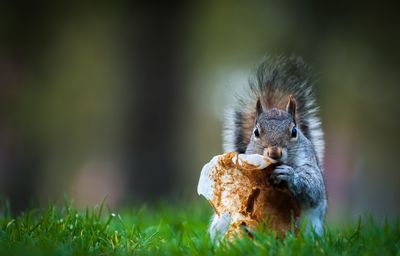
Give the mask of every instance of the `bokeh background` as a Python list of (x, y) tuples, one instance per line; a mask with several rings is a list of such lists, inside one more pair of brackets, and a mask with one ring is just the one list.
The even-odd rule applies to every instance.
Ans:
[(246, 87), (248, 76), (264, 55), (299, 55), (312, 65), (318, 78), (315, 88), (326, 135), (325, 179), (329, 195), (329, 221), (355, 219), (359, 214), (371, 213), (378, 217), (397, 217), (400, 212), (400, 135), (399, 102), (400, 34), (397, 8), (391, 3), (335, 1), (330, 4), (324, 1), (245, 1), (234, 3), (230, 1), (200, 1), (192, 4), (186, 1), (157, 5), (119, 1), (88, 3), (69, 1), (63, 4), (52, 1), (2, 1), (0, 5), (0, 194), (10, 199), (13, 210), (18, 212), (32, 205), (59, 202), (67, 195), (82, 207), (99, 203), (107, 194), (107, 203), (114, 208), (160, 200), (202, 201), (195, 192), (201, 166), (222, 151), (221, 134), (224, 108), (233, 102), (233, 95)]

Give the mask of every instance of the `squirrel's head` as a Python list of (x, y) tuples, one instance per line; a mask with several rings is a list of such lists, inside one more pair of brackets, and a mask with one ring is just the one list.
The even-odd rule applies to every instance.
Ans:
[(276, 160), (283, 160), (287, 158), (288, 148), (295, 143), (298, 137), (298, 132), (296, 124), (296, 102), (293, 96), (290, 96), (285, 110), (274, 108), (266, 110), (265, 111), (259, 98), (257, 99), (255, 124), (252, 136), (254, 143), (256, 153), (267, 156)]

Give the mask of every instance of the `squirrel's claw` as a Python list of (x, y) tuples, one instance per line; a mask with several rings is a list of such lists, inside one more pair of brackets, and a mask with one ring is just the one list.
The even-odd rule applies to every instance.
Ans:
[(270, 177), (273, 183), (274, 184), (278, 184), (282, 182), (283, 181), (290, 183), (294, 175), (294, 170), (292, 167), (285, 165), (280, 165), (275, 168)]

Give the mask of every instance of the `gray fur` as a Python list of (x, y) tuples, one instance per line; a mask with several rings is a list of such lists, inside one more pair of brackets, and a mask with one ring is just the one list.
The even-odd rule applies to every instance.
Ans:
[[(300, 204), (302, 213), (299, 222), (307, 220), (318, 235), (323, 232), (323, 223), (327, 206), (326, 193), (322, 172), (322, 167), (324, 148), (323, 134), (320, 121), (317, 115), (318, 110), (311, 87), (311, 71), (300, 58), (292, 57), (288, 58), (282, 57), (271, 59), (265, 59), (258, 67), (255, 75), (250, 81), (250, 92), (247, 98), (242, 97), (238, 98), (238, 106), (226, 114), (224, 137), (224, 151), (236, 151), (240, 153), (252, 153), (267, 155), (270, 148), (279, 148), (281, 152), (280, 165), (273, 171), (271, 178), (274, 183), (287, 182), (288, 187)], [(294, 117), (286, 111), (286, 105), (291, 94), (294, 98), (297, 106)], [(256, 101), (259, 97), (263, 110), (260, 114), (256, 112)], [(297, 135), (294, 139), (290, 133), (293, 126), (297, 127)], [(253, 131), (256, 127), (259, 132), (258, 138), (254, 135)], [(210, 229), (221, 224), (214, 221)]]
[(300, 57), (284, 57), (281, 56), (273, 58), (265, 58), (258, 66), (253, 77), (249, 79), (249, 90), (241, 95), (246, 95), (238, 97), (236, 106), (226, 112), (224, 130), (224, 152), (236, 151), (242, 153), (246, 151), (254, 124), (256, 100), (259, 96), (265, 109), (278, 108), (283, 109), (288, 99), (288, 95), (293, 95), (297, 102), (297, 114), (298, 126), (303, 133), (311, 142), (316, 152), (319, 163), (322, 167), (324, 150), (324, 144), (323, 133), (320, 120), (317, 115), (319, 109), (315, 101), (314, 95), (312, 91), (312, 80), (311, 70)]

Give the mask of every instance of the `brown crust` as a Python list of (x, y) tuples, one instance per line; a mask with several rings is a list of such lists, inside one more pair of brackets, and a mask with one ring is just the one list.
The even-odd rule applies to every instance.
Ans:
[(274, 230), (280, 237), (293, 228), (293, 220), (300, 216), (300, 208), (298, 203), (289, 191), (286, 186), (274, 187), (269, 183), (269, 177), (274, 167), (270, 165), (267, 169), (260, 170), (255, 166), (246, 162), (240, 163), (233, 163), (232, 158), (238, 155), (235, 151), (222, 155), (214, 169), (210, 171), (209, 176), (214, 182), (214, 193), (210, 203), (218, 216), (223, 212), (230, 213), (233, 221), (227, 233), (228, 237), (232, 238), (237, 235), (242, 236), (244, 229), (246, 233), (256, 230), (258, 228)]

